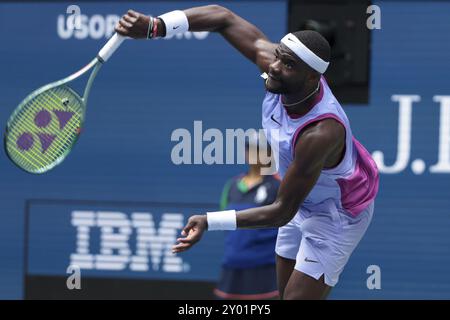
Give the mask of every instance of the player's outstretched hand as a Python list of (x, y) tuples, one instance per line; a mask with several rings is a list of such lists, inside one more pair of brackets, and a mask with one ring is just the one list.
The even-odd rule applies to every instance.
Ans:
[(149, 24), (151, 19), (147, 16), (138, 12), (132, 10), (128, 10), (128, 12), (121, 18), (116, 26), (115, 31), (121, 35), (137, 39), (147, 38)]
[(172, 247), (172, 252), (177, 253), (185, 251), (192, 247), (196, 243), (202, 238), (203, 232), (207, 230), (207, 215), (196, 215), (190, 217), (187, 224), (183, 229), (181, 234), (185, 238), (178, 238), (177, 241), (178, 243)]

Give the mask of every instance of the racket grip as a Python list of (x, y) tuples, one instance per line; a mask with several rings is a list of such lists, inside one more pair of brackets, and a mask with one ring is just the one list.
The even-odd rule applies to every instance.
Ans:
[(106, 62), (122, 43), (125, 39), (125, 37), (116, 33), (115, 33), (103, 47), (100, 51), (99, 50), (98, 57), (104, 62)]

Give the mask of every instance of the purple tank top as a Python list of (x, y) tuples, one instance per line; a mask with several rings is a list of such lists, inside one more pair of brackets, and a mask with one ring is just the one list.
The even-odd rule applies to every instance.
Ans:
[(316, 184), (302, 204), (302, 208), (313, 210), (325, 203), (327, 208), (331, 204), (337, 208), (353, 216), (359, 215), (374, 199), (378, 191), (379, 179), (378, 171), (375, 163), (368, 151), (353, 137), (349, 121), (342, 107), (332, 93), (324, 77), (321, 77), (320, 90), (314, 102), (314, 106), (306, 115), (299, 117), (288, 114), (282, 104), (280, 95), (266, 92), (262, 107), (262, 123), (269, 142), (278, 146), (278, 161), (277, 166), (280, 176), (284, 176), (294, 156), (295, 143), (301, 130), (311, 123), (330, 118), (337, 120), (346, 128), (346, 149), (344, 157), (336, 167), (322, 171)]

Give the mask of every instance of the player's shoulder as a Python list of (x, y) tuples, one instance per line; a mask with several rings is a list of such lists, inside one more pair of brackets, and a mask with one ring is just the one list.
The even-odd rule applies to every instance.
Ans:
[(339, 121), (333, 118), (326, 118), (312, 123), (305, 127), (299, 135), (297, 139), (295, 148), (305, 148), (310, 150), (315, 149), (319, 149), (323, 150), (332, 149), (337, 145), (342, 143), (345, 141), (346, 131), (344, 125)]
[(313, 122), (305, 127), (300, 134), (304, 138), (308, 137), (309, 139), (316, 140), (316, 139), (323, 140), (331, 139), (334, 140), (341, 137), (345, 137), (345, 128), (341, 121), (331, 117), (330, 118), (326, 118)]

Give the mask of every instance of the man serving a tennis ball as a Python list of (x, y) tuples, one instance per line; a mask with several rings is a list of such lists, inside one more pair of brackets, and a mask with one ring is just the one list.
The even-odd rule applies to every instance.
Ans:
[[(374, 202), (378, 189), (378, 170), (369, 153), (353, 136), (348, 118), (322, 75), (328, 67), (330, 58), (330, 45), (319, 33), (312, 31), (300, 31), (288, 34), (278, 43), (273, 43), (256, 27), (226, 8), (215, 5), (211, 5), (169, 12), (156, 18), (146, 16), (131, 10), (121, 18), (116, 28), (117, 33), (134, 38), (150, 38), (170, 36), (188, 31), (207, 31), (220, 33), (229, 43), (267, 74), (265, 82), (266, 94), (263, 103), (262, 123), (267, 133), (267, 141), (278, 144), (279, 154), (279, 170), (282, 180), (276, 200), (273, 204), (239, 211), (229, 210), (192, 216), (183, 230), (183, 236), (173, 248), (175, 253), (187, 250), (200, 240), (204, 230), (234, 230), (238, 228), (257, 228), (280, 227), (276, 244), (278, 288), (283, 299), (318, 299), (325, 298), (338, 279), (351, 254), (365, 233), (373, 214)], [(273, 130), (279, 131), (278, 135), (270, 135)]]

